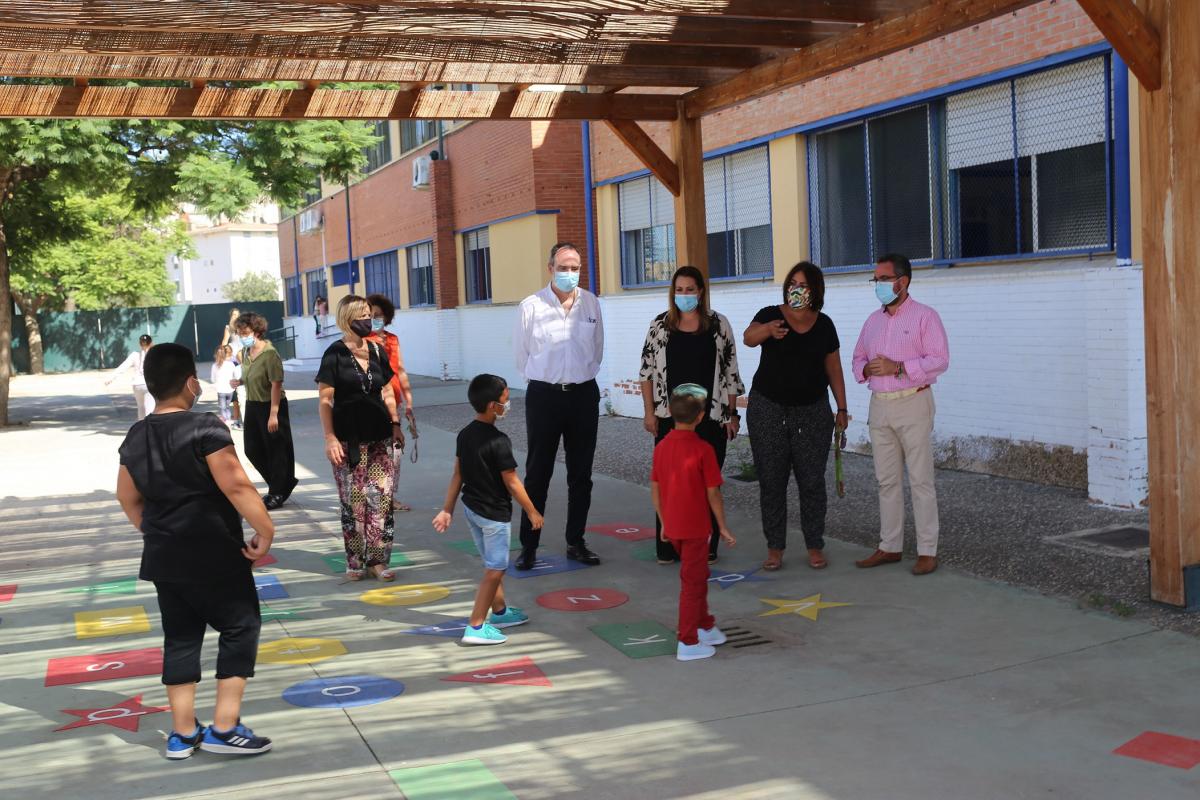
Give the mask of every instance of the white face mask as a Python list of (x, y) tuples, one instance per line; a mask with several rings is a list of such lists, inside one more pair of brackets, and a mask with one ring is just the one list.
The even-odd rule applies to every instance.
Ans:
[(496, 418), (501, 419), (505, 417), (511, 409), (511, 400), (502, 403), (503, 413), (497, 413)]
[[(189, 378), (189, 381), (184, 385), (188, 392), (192, 394), (192, 399), (188, 407), (188, 411), (194, 409), (202, 392), (202, 386), (200, 386), (198, 379), (193, 378)], [(195, 380), (197, 389), (193, 392), (190, 382)]]

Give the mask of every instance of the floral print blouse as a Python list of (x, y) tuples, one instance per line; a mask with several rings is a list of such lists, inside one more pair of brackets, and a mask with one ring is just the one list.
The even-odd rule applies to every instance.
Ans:
[[(727, 317), (716, 312), (711, 312), (709, 328), (716, 345), (716, 366), (713, 384), (715, 396), (712, 400), (713, 418), (716, 422), (723, 424), (731, 421), (736, 411), (730, 402), (731, 396), (735, 398), (744, 393), (745, 388), (739, 374), (735, 341)], [(643, 348), (639, 380), (651, 382), (653, 387), (655, 416), (662, 418), (669, 418), (667, 375), (667, 346), (671, 331), (668, 327), (665, 312), (654, 319), (648, 331)]]

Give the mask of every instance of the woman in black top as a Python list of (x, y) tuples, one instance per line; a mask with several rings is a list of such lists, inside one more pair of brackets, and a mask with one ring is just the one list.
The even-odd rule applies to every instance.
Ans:
[[(669, 292), (669, 309), (652, 322), (644, 344), (640, 371), (641, 391), (645, 408), (645, 429), (659, 442), (675, 427), (667, 405), (671, 392), (681, 384), (694, 383), (707, 389), (709, 401), (704, 418), (695, 432), (714, 447), (719, 465), (723, 465), (728, 441), (737, 435), (740, 425), (736, 402), (744, 390), (738, 370), (736, 348), (732, 330), (726, 317), (709, 309), (704, 275), (694, 266), (681, 266), (674, 274)], [(658, 563), (665, 564), (679, 561), (674, 547), (657, 536)], [(709, 564), (717, 560), (718, 527), (713, 517), (709, 551)], [(661, 534), (661, 521), (655, 521)]]
[(388, 388), (393, 373), (383, 348), (365, 338), (371, 334), (371, 311), (366, 299), (351, 294), (339, 302), (336, 322), (345, 335), (326, 349), (316, 379), (319, 386), (319, 413), (325, 437), (325, 452), (333, 467), (339, 494), (348, 579), (358, 581), (367, 569), (381, 581), (392, 581), (395, 575), (389, 568), (394, 531), (391, 497), (395, 474), (394, 445), (404, 441), (393, 392)]
[[(769, 549), (763, 569), (780, 569), (786, 542), (788, 473), (794, 473), (798, 485), (802, 528), (812, 569), (828, 566), (823, 553), (827, 498), (825, 474), (834, 428), (844, 430), (848, 421), (844, 379), (839, 352), (839, 339), (833, 321), (821, 312), (824, 295), (823, 272), (810, 262), (801, 262), (791, 269), (783, 283), (783, 304), (762, 308), (744, 334), (744, 345), (762, 348), (760, 364), (754, 378), (748, 404), (747, 417), (753, 459), (760, 486), (762, 525)], [(831, 387), (837, 404), (836, 415), (830, 412), (828, 394)]]

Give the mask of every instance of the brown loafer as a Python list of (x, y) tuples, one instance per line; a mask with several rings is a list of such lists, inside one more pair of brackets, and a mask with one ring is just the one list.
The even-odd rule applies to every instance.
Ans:
[(916, 563), (912, 570), (912, 575), (925, 575), (934, 572), (938, 566), (938, 560), (936, 556), (918, 556)]
[(855, 561), (856, 568), (870, 568), (879, 566), (883, 564), (894, 563), (900, 562), (903, 554), (888, 552), (877, 549), (873, 554), (864, 560)]
[(783, 549), (776, 549), (768, 548), (768, 558), (763, 562), (762, 569), (769, 571), (777, 571), (782, 567)]
[(828, 562), (821, 549), (808, 549), (809, 565), (812, 569), (823, 569), (828, 566)]

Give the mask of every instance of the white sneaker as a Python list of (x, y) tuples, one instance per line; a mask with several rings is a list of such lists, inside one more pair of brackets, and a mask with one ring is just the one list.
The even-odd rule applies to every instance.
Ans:
[(716, 625), (709, 629), (698, 629), (698, 636), (700, 644), (713, 646), (717, 646), (727, 643), (727, 637)]
[(689, 645), (679, 642), (677, 646), (677, 660), (682, 661), (686, 661), (697, 660), (712, 657), (716, 652), (714, 647), (703, 642), (693, 645)]

